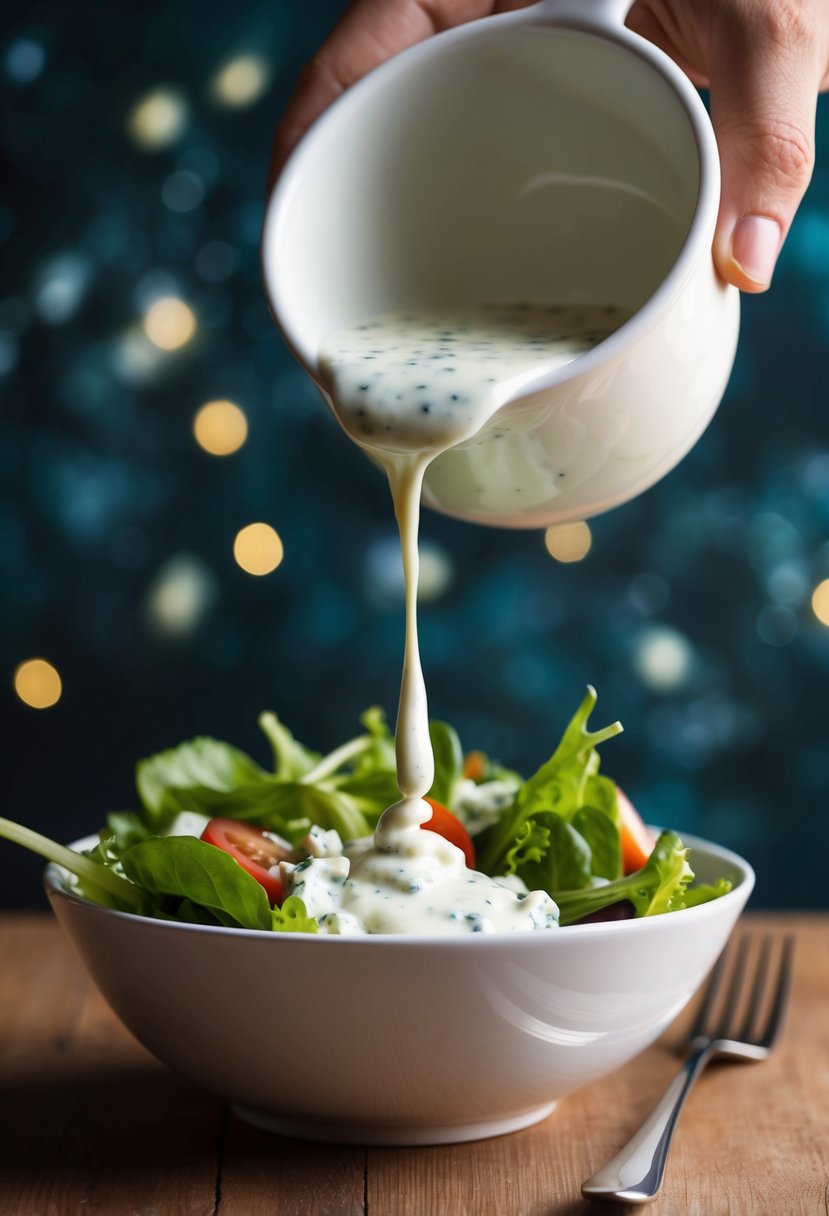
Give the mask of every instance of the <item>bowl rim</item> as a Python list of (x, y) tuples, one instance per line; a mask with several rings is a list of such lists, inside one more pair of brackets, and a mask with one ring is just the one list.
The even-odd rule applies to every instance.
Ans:
[[(491, 933), (462, 935), (394, 934), (349, 935), (293, 933), (268, 933), (263, 930), (194, 924), (178, 921), (168, 921), (110, 908), (83, 897), (65, 886), (66, 869), (50, 861), (44, 871), (44, 884), (49, 900), (60, 899), (79, 908), (91, 909), (116, 920), (124, 920), (165, 931), (182, 931), (236, 938), (293, 943), (292, 949), (313, 941), (315, 949), (330, 949), (333, 942), (340, 951), (346, 945), (363, 949), (398, 946), (402, 949), (432, 948), (451, 949), (470, 949), (493, 949), (508, 943), (518, 949), (550, 941), (562, 940), (558, 931), (540, 932), (495, 931)], [(567, 940), (605, 937), (609, 934), (663, 932), (681, 916), (683, 924), (690, 924), (689, 917), (699, 924), (735, 910), (739, 913), (755, 886), (755, 871), (746, 860), (731, 850), (689, 833), (682, 833), (682, 844), (732, 866), (741, 874), (731, 891), (705, 903), (677, 912), (619, 921), (610, 921), (562, 927)], [(75, 840), (68, 846), (77, 850), (94, 847), (100, 839), (96, 833)]]

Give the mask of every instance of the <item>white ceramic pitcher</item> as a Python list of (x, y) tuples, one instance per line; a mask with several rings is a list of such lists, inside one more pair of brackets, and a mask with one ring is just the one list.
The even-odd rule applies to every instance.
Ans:
[(622, 24), (630, 4), (621, 0), (546, 0), (529, 8), (469, 23), (403, 51), (349, 90), (319, 119), (294, 152), (269, 202), (263, 240), (264, 277), (274, 316), (290, 347), (326, 395), (318, 364), (319, 345), (332, 330), (380, 312), (445, 304), (520, 301), (621, 305), (634, 315), (608, 339), (567, 366), (539, 372), (478, 436), (435, 460), (426, 478), (424, 502), (456, 517), (507, 527), (534, 527), (590, 516), (632, 498), (668, 472), (698, 439), (722, 398), (733, 361), (739, 326), (738, 292), (718, 278), (710, 255), (721, 186), (717, 148), (707, 114), (692, 84), (670, 58)]

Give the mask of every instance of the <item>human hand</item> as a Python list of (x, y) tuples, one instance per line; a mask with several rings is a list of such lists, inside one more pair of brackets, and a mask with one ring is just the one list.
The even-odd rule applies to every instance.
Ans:
[[(829, 87), (829, 5), (826, 0), (635, 0), (626, 24), (669, 54), (696, 85), (710, 89), (711, 111), (722, 164), (722, 196), (713, 247), (714, 260), (722, 277), (745, 292), (760, 292), (769, 286), (778, 254), (810, 179), (814, 160), (814, 131), (817, 93)], [(343, 91), (389, 57), (435, 33), (493, 13), (526, 7), (532, 0), (355, 0), (304, 72), (275, 135), (270, 175), (273, 183), (291, 150), (311, 124)]]

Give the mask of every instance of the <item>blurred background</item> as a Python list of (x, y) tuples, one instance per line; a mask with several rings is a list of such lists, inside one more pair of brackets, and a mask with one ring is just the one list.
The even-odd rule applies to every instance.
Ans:
[[(345, 6), (340, 0), (58, 5), (34, 3), (2, 39), (3, 137), (2, 284), (0, 288), (2, 676), (2, 813), (65, 841), (97, 828), (107, 810), (134, 806), (134, 760), (201, 732), (229, 740), (267, 760), (255, 716), (271, 708), (308, 744), (326, 750), (356, 733), (358, 712), (376, 702), (394, 715), (402, 649), (402, 579), (386, 485), (328, 417), (313, 387), (280, 344), (260, 289), (257, 255), (270, 136), (297, 72)], [(768, 296), (745, 300), (741, 346), (728, 394), (709, 432), (677, 470), (637, 501), (586, 524), (544, 533), (495, 532), (426, 514), (423, 521), (422, 645), (433, 714), (455, 723), (466, 748), (480, 747), (527, 772), (548, 757), (589, 680), (599, 691), (596, 725), (620, 717), (627, 733), (604, 748), (604, 763), (650, 820), (717, 839), (745, 854), (759, 871), (755, 905), (826, 906), (829, 648), (829, 147), (829, 103), (820, 103), (817, 170)], [(0, 841), (1, 900), (12, 906), (42, 905), (39, 859)]]

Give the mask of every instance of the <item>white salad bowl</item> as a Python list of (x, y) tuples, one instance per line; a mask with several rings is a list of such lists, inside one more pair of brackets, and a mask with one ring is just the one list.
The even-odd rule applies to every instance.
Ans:
[[(687, 837), (699, 881), (732, 880), (732, 892), (681, 912), (634, 920), (567, 927), (557, 930), (441, 938), (380, 936), (355, 938), (267, 933), (153, 920), (96, 905), (70, 892), (67, 873), (51, 864), (45, 874), (51, 905), (105, 998), (132, 1033), (163, 1063), (229, 1100), (245, 1119), (272, 1130), (301, 1138), (362, 1144), (411, 1145), (466, 1141), (516, 1130), (544, 1118), (564, 1095), (618, 1068), (654, 1041), (689, 1000), (724, 945), (752, 889), (755, 877), (747, 862), (723, 848)], [(73, 847), (91, 847), (95, 837)]]
[(631, 0), (547, 0), (531, 7), (467, 23), (399, 53), (350, 89), (316, 122), (289, 159), (269, 203), (262, 241), (263, 276), (274, 317), (295, 355), (331, 403), (320, 365), (320, 348), (333, 331), (383, 312), (489, 302), (619, 305), (631, 318), (595, 348), (564, 366), (541, 368), (510, 389), (489, 426), (432, 462), (424, 483), (424, 502), (453, 516), (506, 527), (538, 527), (595, 514), (634, 497), (668, 472), (700, 437), (724, 393), (736, 350), (739, 322), (738, 291), (719, 279), (710, 254), (720, 198), (719, 156), (710, 120), (692, 83), (665, 54), (622, 24)]

